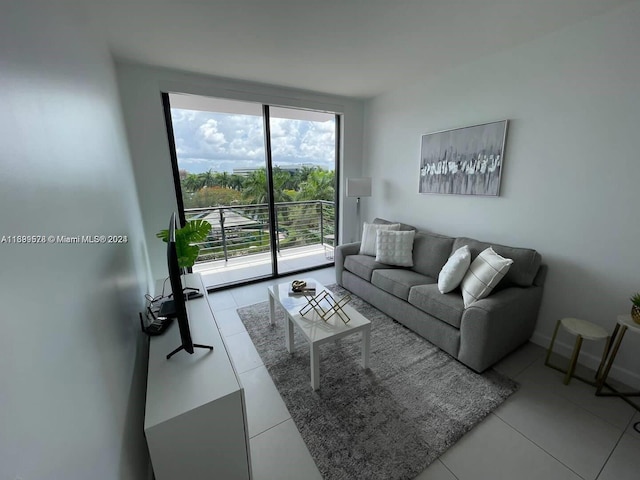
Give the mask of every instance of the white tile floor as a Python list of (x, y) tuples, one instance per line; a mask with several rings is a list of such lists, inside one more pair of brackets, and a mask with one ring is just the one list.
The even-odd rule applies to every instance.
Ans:
[[(633, 429), (633, 424), (640, 421), (640, 413), (617, 397), (595, 397), (593, 388), (577, 380), (564, 387), (561, 373), (544, 366), (544, 348), (530, 343), (498, 364), (496, 369), (520, 382), (521, 389), (418, 476), (417, 480), (492, 480), (507, 479), (640, 480), (640, 434)], [(237, 314), (235, 308), (267, 300), (267, 286), (287, 280), (281, 279), (210, 294), (213, 308), (245, 389), (254, 480), (313, 480), (321, 477), (281, 398)], [(306, 274), (325, 284), (335, 283), (334, 268), (329, 268)]]

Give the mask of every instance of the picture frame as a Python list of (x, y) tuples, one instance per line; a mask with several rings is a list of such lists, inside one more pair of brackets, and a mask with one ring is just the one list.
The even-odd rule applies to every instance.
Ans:
[(439, 194), (499, 196), (508, 124), (506, 120), (441, 131), (422, 135), (419, 177), (419, 194)]

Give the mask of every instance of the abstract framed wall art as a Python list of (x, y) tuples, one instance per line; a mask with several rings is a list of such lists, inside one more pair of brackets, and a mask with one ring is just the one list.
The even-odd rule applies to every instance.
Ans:
[(495, 196), (499, 196), (508, 120), (494, 122), (422, 135), (421, 146), (419, 193)]

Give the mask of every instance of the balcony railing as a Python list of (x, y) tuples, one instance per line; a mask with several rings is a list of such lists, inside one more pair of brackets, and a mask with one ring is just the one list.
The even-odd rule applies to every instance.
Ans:
[[(269, 214), (267, 204), (254, 204), (252, 205), (240, 205), (185, 209), (186, 220), (202, 219), (211, 224), (211, 230), (207, 239), (203, 242), (198, 244), (201, 248), (197, 263), (207, 262), (262, 253), (270, 251)], [(278, 252), (290, 248), (320, 244), (333, 246), (334, 241), (335, 207), (334, 202), (319, 200), (315, 201), (287, 202), (275, 204), (276, 222), (276, 248)]]

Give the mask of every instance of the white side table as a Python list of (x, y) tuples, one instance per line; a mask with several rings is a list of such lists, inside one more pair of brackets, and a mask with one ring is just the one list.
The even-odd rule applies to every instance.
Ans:
[[(610, 352), (606, 352), (608, 359), (602, 375), (598, 378), (596, 395), (601, 396), (617, 396), (621, 398), (638, 410), (640, 410), (640, 406), (628, 398), (640, 396), (640, 391), (634, 392), (621, 392), (610, 385), (606, 383), (607, 378), (626, 332), (630, 331), (633, 333), (640, 333), (640, 325), (632, 319), (630, 314), (624, 314), (617, 317), (617, 322), (612, 335), (613, 345)], [(601, 392), (605, 386), (612, 392)]]
[[(591, 322), (585, 320), (574, 318), (563, 318), (557, 322), (551, 342), (548, 349), (545, 361), (545, 365), (565, 373), (564, 384), (567, 385), (572, 377), (576, 378), (592, 385), (596, 385), (596, 382), (581, 377), (574, 374), (583, 339), (597, 341), (597, 340), (606, 339), (606, 344), (600, 364), (596, 375), (596, 379), (599, 377), (610, 345), (610, 338), (605, 329)], [(557, 334), (561, 325), (569, 333), (577, 336), (568, 370), (563, 369), (550, 363), (550, 358)]]

